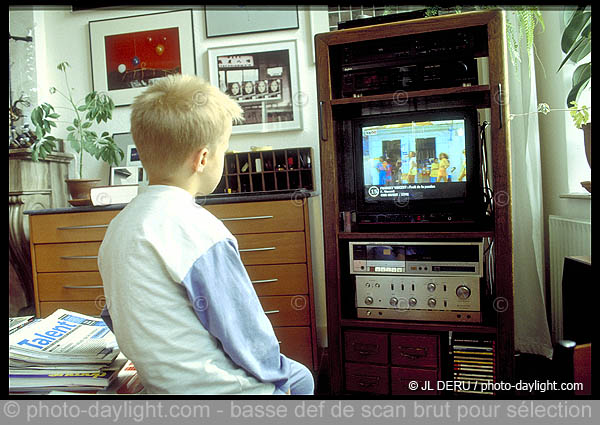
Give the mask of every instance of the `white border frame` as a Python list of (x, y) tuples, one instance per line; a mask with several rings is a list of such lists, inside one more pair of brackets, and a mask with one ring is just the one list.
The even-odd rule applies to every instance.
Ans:
[(290, 88), (291, 90), (290, 99), (292, 107), (292, 111), (294, 119), (291, 121), (272, 123), (242, 124), (233, 126), (232, 134), (261, 133), (279, 131), (298, 130), (302, 130), (302, 94), (299, 89), (298, 65), (296, 40), (285, 40), (287, 41), (270, 42), (237, 46), (231, 46), (208, 49), (209, 71), (210, 80), (211, 84), (217, 87), (219, 86), (217, 60), (217, 56), (250, 54), (283, 50), (287, 50), (289, 54)]

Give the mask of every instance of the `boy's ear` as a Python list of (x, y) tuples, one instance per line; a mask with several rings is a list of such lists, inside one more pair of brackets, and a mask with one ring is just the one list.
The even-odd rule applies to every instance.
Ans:
[(203, 172), (204, 169), (207, 163), (208, 154), (209, 152), (207, 148), (202, 148), (194, 153), (192, 160), (192, 164), (194, 172)]

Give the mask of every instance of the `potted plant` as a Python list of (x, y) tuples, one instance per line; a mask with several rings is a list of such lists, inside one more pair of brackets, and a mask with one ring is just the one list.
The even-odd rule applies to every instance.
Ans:
[[(72, 112), (73, 119), (66, 128), (67, 132), (67, 140), (72, 148), (78, 155), (78, 178), (65, 180), (72, 198), (69, 202), (73, 205), (84, 205), (90, 203), (89, 190), (101, 180), (99, 179), (83, 179), (83, 166), (84, 152), (111, 165), (117, 165), (124, 156), (124, 152), (114, 141), (110, 134), (105, 131), (100, 135), (91, 129), (96, 124), (105, 123), (112, 119), (112, 112), (115, 108), (114, 103), (108, 94), (94, 91), (89, 92), (83, 100), (75, 100), (73, 90), (69, 84), (67, 70), (70, 66), (67, 62), (62, 62), (56, 67), (64, 73), (66, 91), (62, 92), (54, 87), (49, 88), (51, 94), (57, 93), (66, 99), (69, 106), (65, 108)], [(57, 123), (60, 115), (52, 104), (42, 103), (32, 110), (30, 118), (35, 128), (36, 139), (32, 145), (32, 159), (36, 161), (44, 158), (56, 148), (57, 138), (51, 135), (52, 129), (57, 127)]]
[[(591, 123), (587, 107), (578, 105), (579, 98), (584, 89), (591, 84), (591, 58), (588, 62), (580, 63), (583, 59), (591, 53), (591, 10), (589, 6), (579, 6), (570, 16), (566, 15), (568, 19), (567, 23), (562, 35), (561, 44), (561, 49), (566, 55), (558, 69), (559, 72), (567, 62), (571, 61), (578, 64), (572, 76), (572, 87), (566, 99), (567, 107), (571, 110), (571, 114), (575, 126), (583, 130), (584, 134), (584, 141), (586, 156), (591, 169)], [(582, 182), (582, 184), (587, 190), (591, 192), (591, 182)]]

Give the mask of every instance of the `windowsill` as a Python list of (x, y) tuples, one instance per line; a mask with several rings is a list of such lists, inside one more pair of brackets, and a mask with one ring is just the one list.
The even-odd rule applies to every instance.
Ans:
[(591, 193), (581, 192), (575, 192), (571, 193), (563, 194), (559, 195), (559, 198), (568, 199), (576, 199), (587, 200), (591, 200)]

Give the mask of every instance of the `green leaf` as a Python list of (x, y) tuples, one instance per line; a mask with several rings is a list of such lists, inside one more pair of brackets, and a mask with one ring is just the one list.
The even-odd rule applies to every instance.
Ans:
[(569, 93), (567, 97), (567, 107), (574, 101), (578, 101), (581, 93), (587, 86), (591, 79), (591, 62), (578, 66), (573, 75), (572, 84), (572, 88)]
[(580, 6), (574, 14), (569, 23), (565, 29), (561, 41), (561, 48), (564, 53), (567, 53), (571, 50), (582, 30), (591, 17), (591, 12), (584, 12), (585, 6)]

